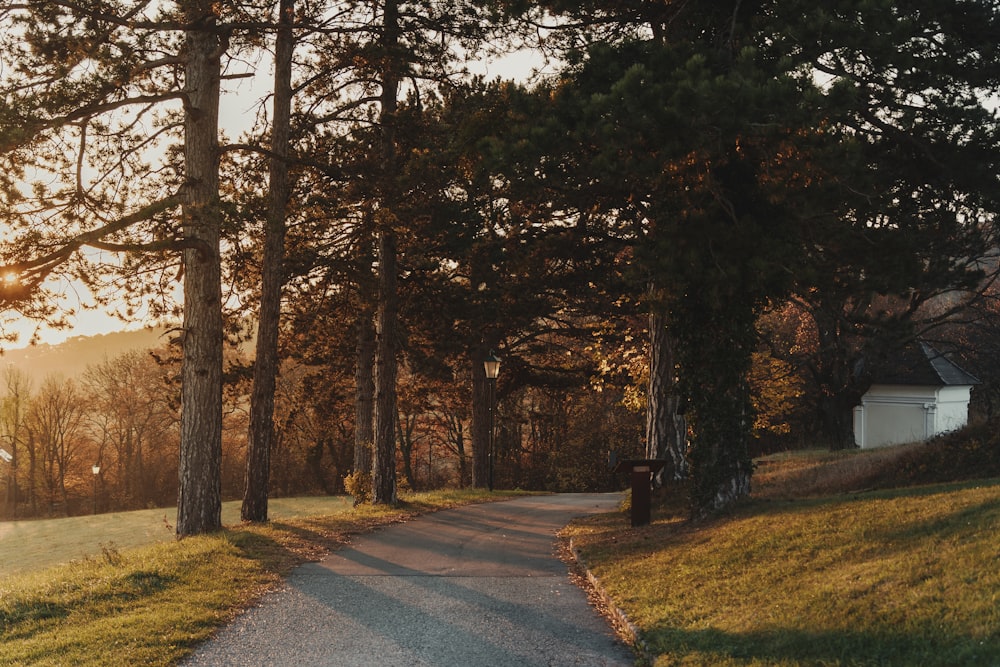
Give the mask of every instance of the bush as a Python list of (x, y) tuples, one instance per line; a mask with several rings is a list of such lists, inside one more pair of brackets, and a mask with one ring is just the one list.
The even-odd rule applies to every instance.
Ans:
[(779, 454), (758, 459), (754, 482), (754, 497), (801, 497), (952, 482), (1000, 477), (1000, 418), (987, 422), (971, 425), (957, 431), (939, 436), (927, 442), (898, 445), (881, 448), (832, 452), (806, 452)]
[(988, 421), (968, 426), (960, 430), (939, 436), (924, 444), (915, 446), (901, 458), (898, 473), (900, 481), (912, 484), (924, 484), (996, 477), (1000, 475), (1000, 417)]
[(354, 505), (357, 506), (370, 501), (372, 496), (372, 479), (371, 475), (360, 471), (356, 471), (344, 477), (344, 483), (345, 489), (354, 499)]

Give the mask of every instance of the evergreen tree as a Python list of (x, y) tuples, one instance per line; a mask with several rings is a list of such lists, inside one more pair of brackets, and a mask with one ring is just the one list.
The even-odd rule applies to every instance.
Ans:
[(486, 3), (416, 3), (391, 1), (356, 3), (335, 16), (317, 33), (315, 59), (302, 87), (308, 100), (309, 115), (301, 121), (312, 126), (316, 146), (329, 157), (313, 152), (309, 161), (323, 174), (325, 182), (334, 184), (337, 200), (330, 209), (337, 212), (328, 219), (352, 239), (340, 247), (354, 254), (334, 261), (356, 285), (360, 318), (375, 317), (374, 329), (365, 320), (357, 325), (358, 455), (369, 446), (366, 437), (370, 413), (375, 421), (371, 433), (375, 502), (395, 502), (395, 451), (396, 377), (402, 335), (399, 320), (399, 260), (404, 242), (418, 223), (416, 219), (420, 186), (407, 181), (409, 154), (400, 147), (416, 143), (405, 133), (419, 130), (420, 122), (402, 122), (401, 115), (419, 116), (424, 100), (464, 76), (464, 57), (485, 48), (491, 36), (501, 40), (509, 26), (504, 15)]
[(609, 309), (617, 283), (616, 251), (621, 247), (598, 226), (588, 224), (588, 216), (566, 206), (558, 210), (551, 207), (553, 193), (533, 175), (545, 157), (542, 147), (525, 138), (545, 103), (513, 83), (476, 81), (455, 89), (434, 105), (425, 102), (421, 135), (409, 173), (414, 184), (423, 183), (417, 192), (426, 194), (426, 208), (418, 235), (407, 240), (405, 289), (410, 296), (405, 306), (411, 341), (407, 351), (415, 371), (436, 372), (435, 360), (449, 360), (446, 371), (472, 386), (473, 485), (488, 485), (490, 404), (483, 361), (492, 352), (503, 358), (499, 397), (511, 395), (526, 386), (573, 387), (584, 383), (591, 368), (584, 354), (551, 355), (553, 340), (589, 342), (599, 321)]
[(985, 274), (995, 268), (981, 261), (997, 245), (998, 178), (1000, 154), (1000, 123), (990, 99), (1000, 81), (1000, 54), (996, 47), (1000, 15), (992, 2), (916, 2), (903, 5), (877, 0), (859, 1), (821, 7), (794, 2), (781, 4), (768, 47), (772, 58), (791, 58), (803, 91), (803, 108), (813, 115), (812, 132), (797, 141), (796, 154), (790, 154), (810, 180), (799, 202), (799, 216), (809, 223), (810, 237), (801, 245), (803, 270), (796, 275), (795, 300), (811, 316), (816, 343), (813, 355), (793, 359), (807, 370), (817, 390), (819, 436), (835, 447), (851, 446), (851, 410), (867, 388), (872, 373), (889, 351), (952, 320), (963, 304), (977, 300)]
[(263, 522), (267, 520), (270, 460), (274, 431), (273, 422), (276, 380), (279, 365), (278, 344), (283, 276), (287, 210), (290, 193), (289, 176), (289, 151), (291, 118), (295, 7), (295, 0), (281, 0), (278, 6), (277, 29), (275, 43), (274, 88), (267, 210), (264, 245), (261, 266), (260, 306), (250, 412), (245, 490), (241, 514), (243, 521)]
[[(181, 446), (177, 530), (180, 536), (216, 530), (221, 526), (222, 327), (219, 105), (222, 65), (232, 32), (226, 21), (241, 17), (223, 13), (221, 4), (204, 0), (180, 0), (169, 5), (41, 2), (5, 8), (12, 32), (23, 38), (4, 42), (5, 77), (0, 115), (0, 145), (5, 166), (3, 213), (12, 223), (13, 237), (3, 249), (4, 272), (18, 277), (4, 282), (2, 305), (28, 316), (59, 319), (53, 278), (62, 275), (83, 281), (106, 299), (123, 298), (126, 317), (139, 305), (156, 306), (178, 254), (184, 278)], [(148, 165), (149, 153), (159, 151), (165, 156), (156, 168)], [(117, 262), (106, 261), (96, 251), (119, 254)], [(29, 194), (22, 185), (25, 179), (34, 183)], [(136, 275), (161, 277), (137, 282)], [(109, 295), (108, 284), (121, 288)]]
[(692, 422), (693, 514), (701, 515), (749, 493), (750, 464), (746, 446), (751, 422), (745, 381), (755, 340), (754, 321), (763, 304), (790, 291), (860, 312), (873, 329), (891, 329), (901, 318), (868, 309), (877, 296), (916, 297), (905, 309), (942, 290), (969, 288), (977, 281), (976, 262), (992, 239), (997, 150), (996, 116), (984, 107), (984, 94), (996, 81), (996, 47), (984, 36), (996, 33), (996, 11), (988, 3), (924, 4), (900, 9), (884, 1), (839, 4), (836, 9), (757, 3), (669, 3), (629, 13), (614, 3), (589, 3), (580, 9), (604, 28), (600, 39), (625, 34), (636, 40), (613, 48), (600, 43), (583, 55), (559, 94), (565, 99), (553, 117), (554, 128), (573, 128), (576, 153), (550, 162), (570, 174), (621, 217), (639, 222), (637, 257), (644, 277), (659, 287), (680, 370), (680, 389)]

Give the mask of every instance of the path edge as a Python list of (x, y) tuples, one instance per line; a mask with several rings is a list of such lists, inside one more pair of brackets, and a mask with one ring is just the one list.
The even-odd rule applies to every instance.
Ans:
[(629, 618), (627, 614), (620, 608), (598, 579), (592, 572), (574, 542), (572, 536), (568, 540), (568, 549), (576, 566), (585, 577), (595, 596), (599, 598), (607, 611), (612, 617), (613, 624), (617, 631), (627, 643), (631, 645), (640, 660), (639, 664), (652, 665), (654, 657), (646, 641), (642, 639), (640, 630)]

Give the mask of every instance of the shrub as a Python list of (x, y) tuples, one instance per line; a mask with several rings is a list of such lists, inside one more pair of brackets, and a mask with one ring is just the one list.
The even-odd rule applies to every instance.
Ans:
[(356, 471), (344, 477), (344, 485), (346, 490), (354, 499), (354, 505), (356, 506), (370, 501), (372, 496), (372, 479), (371, 475), (360, 471)]

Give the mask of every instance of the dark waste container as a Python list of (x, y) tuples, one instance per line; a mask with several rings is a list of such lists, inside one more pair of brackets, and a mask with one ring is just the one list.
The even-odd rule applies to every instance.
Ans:
[(650, 524), (652, 476), (662, 470), (665, 465), (666, 461), (661, 459), (627, 459), (616, 463), (614, 471), (630, 474), (631, 494), (631, 526), (637, 526)]

